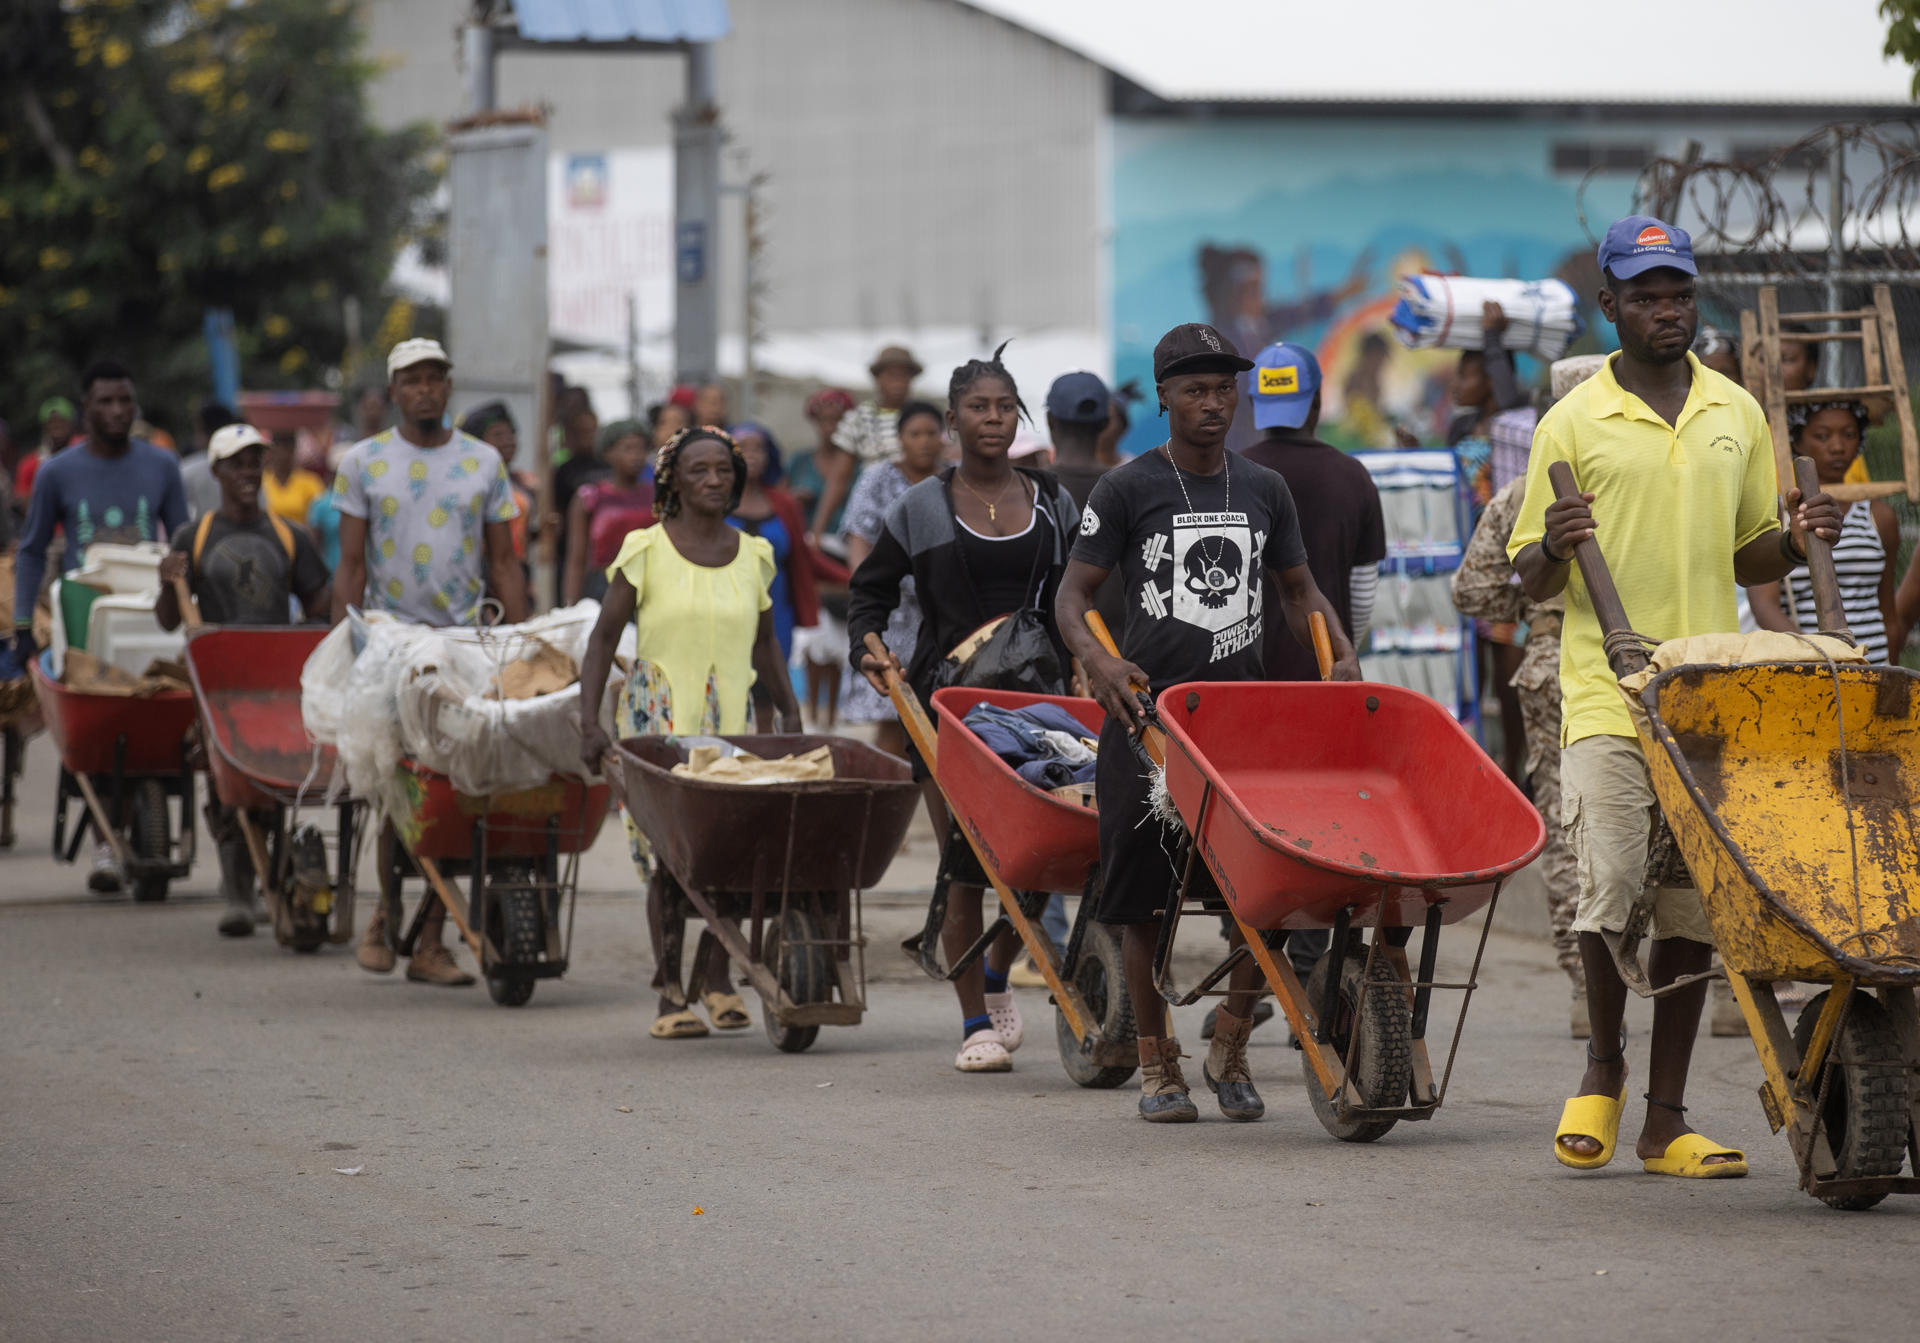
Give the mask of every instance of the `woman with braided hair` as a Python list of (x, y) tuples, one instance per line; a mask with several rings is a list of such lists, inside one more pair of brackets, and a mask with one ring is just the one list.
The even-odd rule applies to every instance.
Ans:
[[(608, 571), (609, 586), (581, 668), (582, 704), (599, 704), (624, 628), (636, 624), (635, 663), (615, 713), (621, 736), (654, 734), (742, 734), (751, 730), (751, 691), (758, 678), (772, 690), (779, 732), (801, 731), (800, 711), (774, 636), (770, 592), (776, 568), (770, 544), (728, 525), (728, 514), (739, 504), (747, 469), (731, 437), (717, 428), (683, 429), (659, 452), (655, 470), (654, 503), (658, 524), (628, 535)], [(709, 1030), (689, 1008), (680, 974), (686, 908), (667, 874), (652, 863), (643, 837), (628, 817), (627, 827), (636, 862), (648, 879), (648, 910), (660, 1000), (650, 1034), (663, 1039), (705, 1036)], [(716, 941), (707, 966), (702, 1004), (718, 1030), (742, 1029), (752, 1025), (742, 1001), (732, 990), (728, 958)], [(611, 744), (595, 719), (582, 722), (581, 758), (596, 773)]]
[[(953, 371), (947, 419), (961, 449), (960, 463), (909, 487), (888, 508), (883, 527), (852, 577), (848, 627), (854, 668), (884, 694), (883, 661), (864, 647), (868, 633), (883, 638), (908, 577), (922, 617), (906, 676), (923, 702), (931, 695), (939, 668), (983, 626), (1016, 612), (1035, 612), (1052, 640), (1056, 670), (1070, 665), (1052, 616), (1053, 602), (1080, 514), (1071, 497), (1050, 473), (1014, 466), (1008, 454), (1025, 408), (998, 349), (990, 360), (972, 360)], [(1019, 941), (1009, 932), (955, 984), (963, 1018), (963, 1044), (954, 1066), (965, 1073), (1010, 1071), (1010, 1054), (1023, 1040), (1022, 1022), (1006, 982)], [(951, 886), (942, 941), (950, 959), (957, 959), (981, 935), (984, 876), (975, 873), (973, 882)], [(949, 833), (945, 809), (923, 763), (914, 759), (937, 835)]]

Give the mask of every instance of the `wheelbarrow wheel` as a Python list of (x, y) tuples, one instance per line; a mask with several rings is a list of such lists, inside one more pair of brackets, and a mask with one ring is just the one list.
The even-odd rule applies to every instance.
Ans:
[[(783, 917), (769, 926), (763, 945), (763, 961), (772, 969), (787, 998), (797, 1005), (827, 1002), (831, 995), (834, 976), (827, 948), (813, 944), (818, 935), (812, 917), (800, 908), (790, 907)], [(816, 1041), (820, 1027), (787, 1025), (778, 1020), (775, 1003), (763, 1002), (763, 1023), (770, 1042), (782, 1052), (801, 1053)]]
[[(158, 779), (144, 779), (134, 786), (130, 808), (131, 855), (145, 862), (164, 865), (170, 861), (171, 842), (169, 813), (165, 786)], [(166, 901), (170, 881), (163, 866), (161, 871), (134, 877), (129, 873), (133, 900), (139, 904)]]
[[(1854, 990), (1842, 1031), (1829, 1050), (1822, 1077), (1810, 1089), (1816, 1098), (1824, 1085), (1827, 1094), (1821, 1122), (1842, 1179), (1898, 1176), (1905, 1160), (1909, 1119), (1909, 1094), (1902, 1044), (1893, 1022), (1880, 1003), (1868, 993)], [(1802, 1009), (1794, 1033), (1795, 1044), (1803, 1057), (1830, 991), (1817, 995)], [(1831, 1207), (1841, 1210), (1865, 1210), (1884, 1200), (1886, 1193), (1820, 1196)]]
[[(1118, 939), (1107, 925), (1089, 920), (1072, 982), (1082, 997), (1103, 1042), (1133, 1048), (1137, 1037), (1132, 1005), (1127, 993)], [(1137, 1064), (1101, 1066), (1084, 1056), (1064, 1013), (1056, 1005), (1056, 1041), (1062, 1064), (1071, 1081), (1088, 1089), (1112, 1089), (1124, 1085), (1137, 1072)]]
[[(1396, 985), (1395, 990), (1372, 990), (1364, 1013), (1360, 1012), (1365, 951), (1355, 947), (1344, 960), (1340, 990), (1327, 1043), (1321, 1047), (1343, 1062), (1347, 1058), (1357, 1025), (1359, 1037), (1346, 1094), (1361, 1108), (1371, 1109), (1401, 1106), (1408, 1099), (1412, 1073), (1411, 1009), (1396, 971), (1384, 956), (1374, 958), (1372, 982)], [(1376, 1141), (1394, 1126), (1396, 1119), (1342, 1119), (1319, 1081), (1309, 1056), (1302, 1052), (1302, 1064), (1312, 1109), (1324, 1129), (1339, 1140), (1358, 1143)], [(1318, 961), (1306, 985), (1309, 1002), (1322, 1003), (1332, 957), (1330, 951)]]
[(493, 938), (507, 960), (486, 967), (485, 981), (492, 1001), (501, 1006), (516, 1007), (525, 1005), (533, 996), (536, 980), (528, 967), (538, 960), (543, 941), (538, 892), (524, 885), (495, 883), (490, 893), (489, 912)]

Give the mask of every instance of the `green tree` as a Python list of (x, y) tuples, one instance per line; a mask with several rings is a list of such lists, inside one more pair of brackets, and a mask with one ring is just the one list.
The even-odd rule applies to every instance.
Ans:
[(166, 405), (180, 415), (211, 388), (202, 324), (206, 308), (232, 308), (245, 388), (314, 387), (346, 352), (343, 300), (353, 296), (376, 325), (395, 253), (426, 218), (423, 206), (435, 180), (427, 128), (386, 133), (369, 122), (364, 91), (375, 69), (363, 55), (356, 5), (346, 0), (10, 0), (0, 7), (0, 351), (0, 412), (23, 419), (46, 394), (72, 391), (78, 370), (90, 359), (112, 354), (131, 365), (148, 406)]
[(1909, 90), (1916, 98), (1920, 98), (1920, 0), (1881, 0), (1879, 12), (1888, 23), (1889, 29), (1883, 52), (1887, 56), (1904, 62), (1915, 71)]

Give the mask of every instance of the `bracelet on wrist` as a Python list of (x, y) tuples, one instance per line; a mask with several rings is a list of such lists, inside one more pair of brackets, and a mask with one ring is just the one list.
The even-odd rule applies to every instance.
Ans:
[(1570, 554), (1564, 557), (1556, 555), (1551, 549), (1544, 536), (1539, 547), (1551, 562), (1564, 565), (1572, 562), (1574, 556)]
[(1780, 534), (1779, 547), (1783, 556), (1797, 565), (1808, 563), (1808, 556), (1794, 547), (1790, 530), (1783, 528)]

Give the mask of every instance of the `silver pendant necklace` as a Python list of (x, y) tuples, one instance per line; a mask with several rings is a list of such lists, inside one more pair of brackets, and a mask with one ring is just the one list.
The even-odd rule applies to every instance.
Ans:
[[(1235, 582), (1220, 562), (1227, 542), (1224, 535), (1218, 534), (1211, 538), (1215, 547), (1209, 553), (1205, 539), (1196, 543), (1204, 564), (1202, 580), (1210, 592), (1226, 592)], [(1175, 461), (1169, 440), (1160, 447), (1173, 471), (1190, 515), (1197, 515), (1198, 511), (1193, 504), (1184, 481), (1184, 473)], [(1229, 449), (1223, 457), (1224, 494), (1221, 513), (1231, 512), (1231, 477), (1230, 460), (1232, 453)]]

